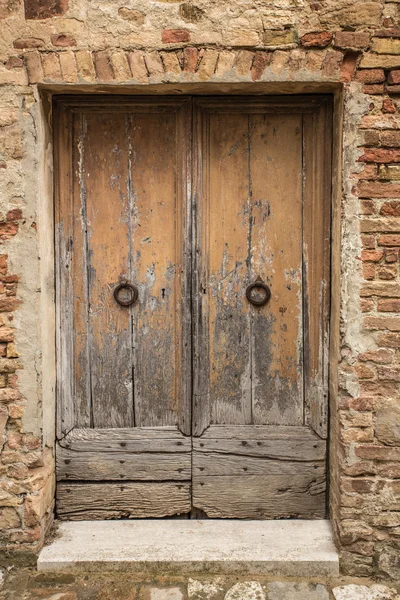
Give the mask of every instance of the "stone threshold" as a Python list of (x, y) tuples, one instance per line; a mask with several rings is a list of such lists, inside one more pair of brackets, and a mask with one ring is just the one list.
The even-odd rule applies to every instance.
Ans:
[(115, 521), (88, 521), (60, 522), (56, 538), (40, 552), (37, 565), (38, 571), (60, 571), (78, 568), (86, 571), (107, 570), (123, 570), (136, 573), (192, 574), (196, 573), (272, 575), (304, 577), (337, 576), (339, 572), (338, 554), (334, 544), (330, 520), (316, 520), (241, 521), (237, 520), (119, 520)]

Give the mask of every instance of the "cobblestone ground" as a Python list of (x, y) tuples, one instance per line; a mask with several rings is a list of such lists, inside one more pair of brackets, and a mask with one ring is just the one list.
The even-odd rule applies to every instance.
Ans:
[(117, 573), (60, 573), (56, 574), (39, 573), (34, 569), (18, 569), (10, 568), (5, 571), (0, 592), (0, 600), (184, 600), (400, 600), (400, 583), (395, 587), (373, 582), (369, 580), (345, 578), (329, 582), (325, 581), (277, 580), (272, 578), (204, 577), (199, 576), (195, 578), (181, 577), (140, 578), (123, 572)]

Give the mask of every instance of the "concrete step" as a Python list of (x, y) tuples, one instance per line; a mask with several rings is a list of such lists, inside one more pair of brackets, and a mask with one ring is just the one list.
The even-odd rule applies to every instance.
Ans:
[(60, 522), (56, 538), (40, 552), (37, 565), (39, 571), (58, 571), (82, 568), (88, 571), (99, 570), (126, 570), (139, 573), (191, 574), (203, 572), (230, 574), (267, 574), (308, 577), (327, 576), (337, 576), (339, 572), (338, 554), (334, 545), (330, 521), (320, 520), (241, 521), (233, 520), (119, 520), (115, 521), (92, 521)]

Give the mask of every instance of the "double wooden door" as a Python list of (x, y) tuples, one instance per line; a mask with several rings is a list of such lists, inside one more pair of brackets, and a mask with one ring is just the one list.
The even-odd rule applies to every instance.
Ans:
[(75, 519), (155, 517), (194, 514), (217, 518), (317, 518), (325, 515), (330, 206), (331, 104), (328, 96), (280, 97), (59, 97), (54, 103), (58, 337), (57, 513), (60, 518)]

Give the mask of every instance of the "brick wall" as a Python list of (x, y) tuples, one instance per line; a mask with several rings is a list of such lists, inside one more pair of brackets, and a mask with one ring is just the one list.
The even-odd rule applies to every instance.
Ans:
[(42, 396), (47, 376), (40, 358), (44, 349), (40, 335), (41, 249), (37, 225), (43, 217), (39, 209), (42, 188), (39, 164), (44, 151), (37, 84), (101, 85), (142, 85), (171, 82), (232, 83), (300, 83), (302, 92), (313, 82), (343, 85), (343, 147), (338, 161), (343, 180), (341, 198), (340, 349), (337, 392), (332, 396), (331, 508), (341, 552), (343, 573), (400, 579), (400, 290), (399, 271), (400, 219), (400, 2), (333, 0), (224, 1), (138, 0), (24, 0), (0, 0), (0, 200), (0, 436), (2, 448), (0, 471), (0, 514), (1, 540), (5, 549), (38, 549), (51, 518), (54, 484), (51, 439), (42, 432), (46, 429), (46, 403)]

